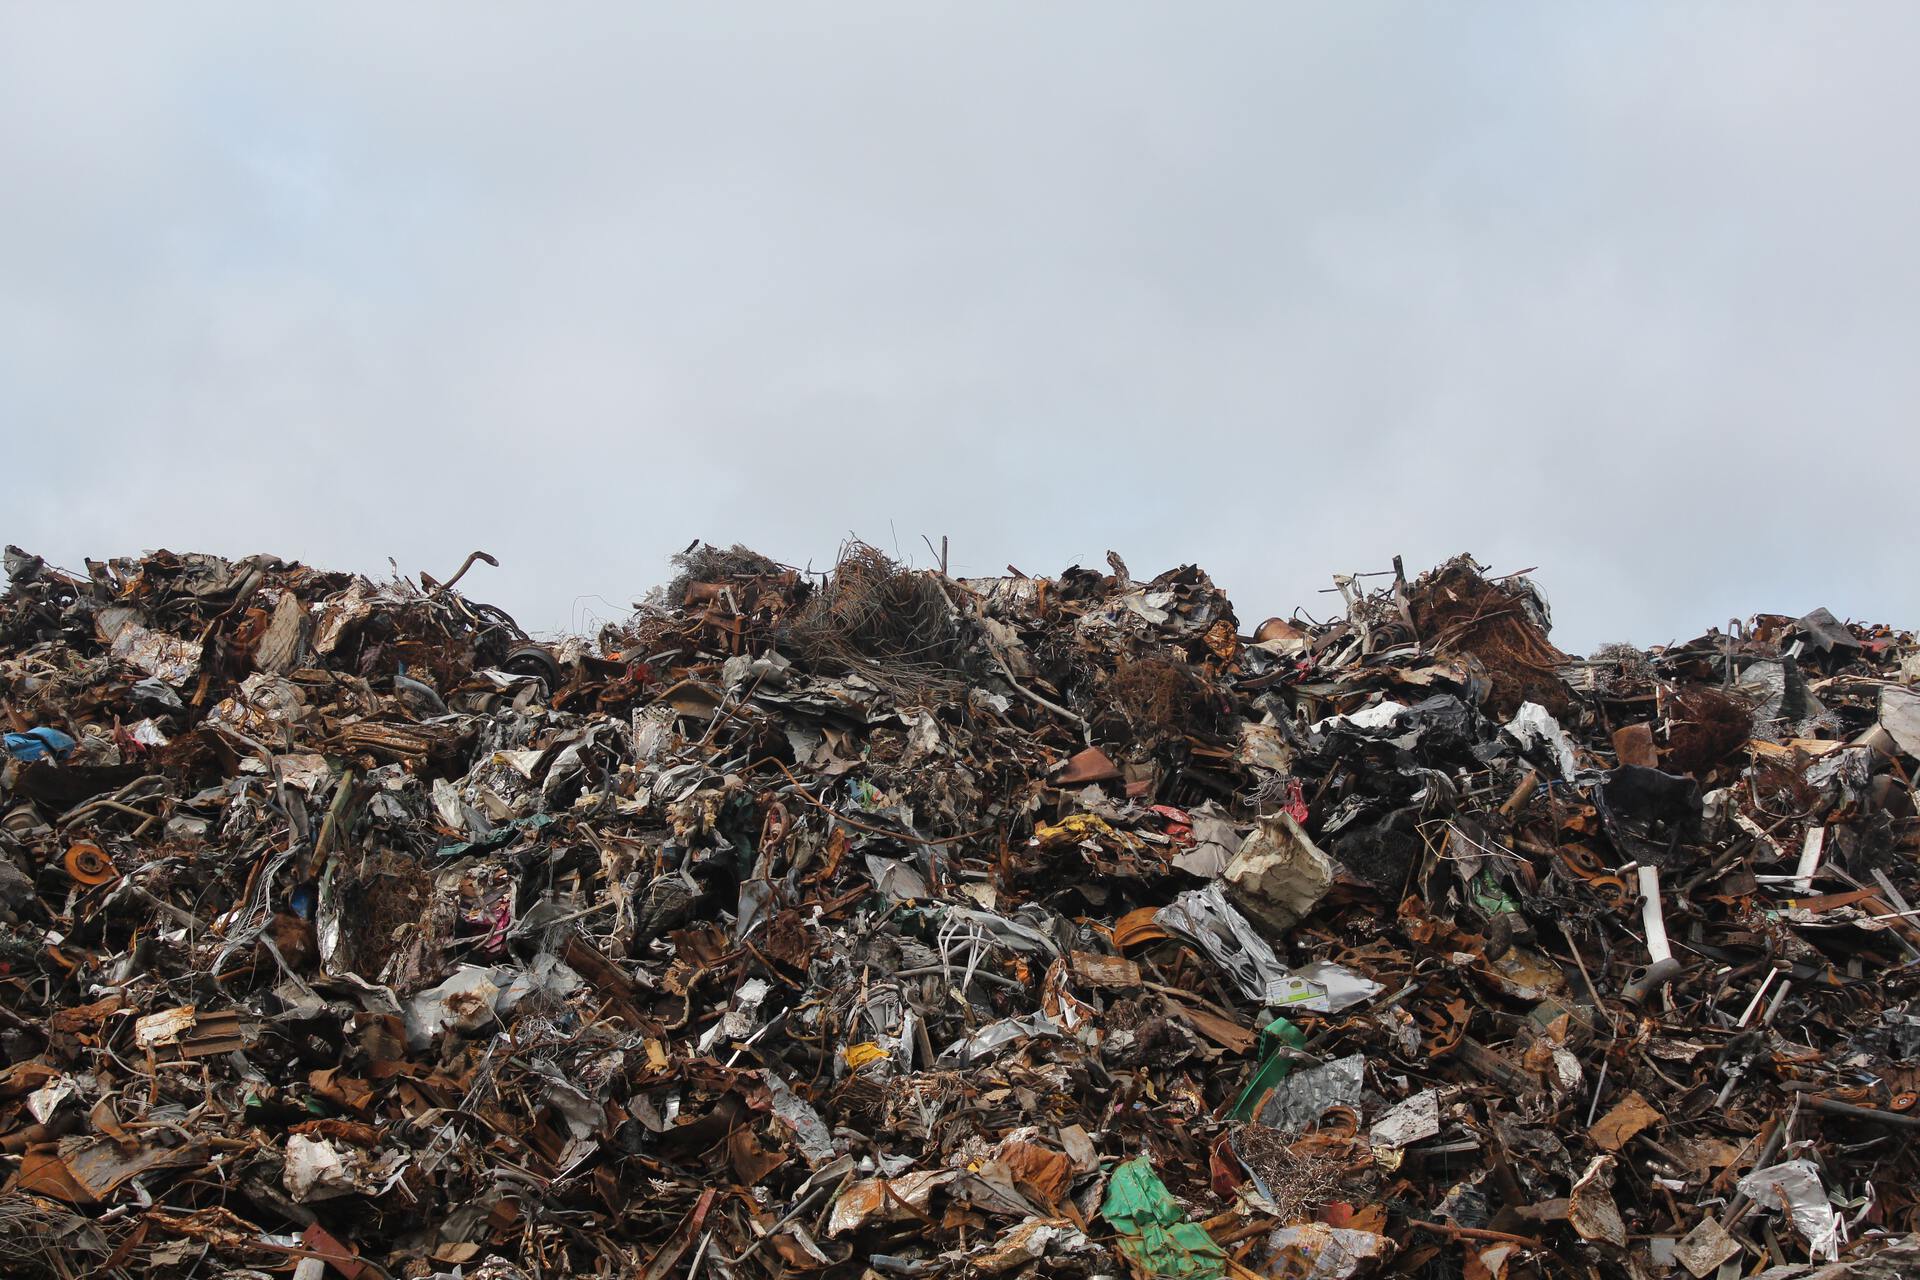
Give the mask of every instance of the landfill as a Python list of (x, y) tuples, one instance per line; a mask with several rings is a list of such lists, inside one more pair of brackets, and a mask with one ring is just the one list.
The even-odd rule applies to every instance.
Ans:
[(1685, 644), (1563, 653), (1540, 585), (1459, 556), (1425, 573), (1342, 574), (1315, 608), (1250, 624), (1196, 566), (1136, 581), (1119, 558), (1045, 577), (954, 578), (853, 542), (824, 574), (703, 542), (676, 556), (673, 580), (595, 636), (537, 639), (469, 593), (493, 559), (381, 581), (277, 559), (158, 552), (64, 569), (9, 546), (0, 629), (0, 1275), (461, 1280), (996, 1277), (1832, 1280), (1920, 1275), (1920, 817), (1920, 648), (1911, 632), (1813, 614), (1757, 614)]

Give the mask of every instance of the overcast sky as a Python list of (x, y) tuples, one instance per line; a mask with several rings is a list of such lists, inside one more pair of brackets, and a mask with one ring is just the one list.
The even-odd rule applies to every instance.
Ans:
[(447, 574), (476, 546), (501, 559), (462, 583), (537, 630), (591, 627), (670, 574), (666, 556), (698, 537), (824, 568), (849, 533), (928, 562), (921, 535), (950, 535), (956, 573), (1050, 572), (1118, 550), (1138, 576), (1195, 560), (1232, 593), (1247, 625), (1300, 604), (1324, 614), (1329, 574), (1473, 553), (1502, 571), (1537, 565), (1566, 648), (1690, 637), (1737, 614), (1810, 609), (1919, 625), (1920, 377), (1920, 5), (1866, 4), (1127, 4), (75, 5), (0, 1), (0, 536), (65, 563), (148, 548), (278, 554), (331, 567)]

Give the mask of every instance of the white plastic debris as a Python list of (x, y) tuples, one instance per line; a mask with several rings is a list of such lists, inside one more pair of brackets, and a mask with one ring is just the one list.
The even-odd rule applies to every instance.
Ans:
[(1095, 1248), (1089, 1238), (1068, 1220), (1036, 1218), (1027, 1219), (1004, 1232), (1000, 1237), (969, 1256), (968, 1263), (974, 1271), (989, 1275), (1002, 1274), (1038, 1261), (1051, 1255), (1091, 1253)]
[(1059, 1036), (1063, 1034), (1061, 1027), (1043, 1012), (1023, 1017), (1011, 1017), (981, 1026), (968, 1036), (952, 1042), (938, 1055), (938, 1065), (944, 1068), (962, 1066), (988, 1053), (993, 1049), (1016, 1040), (1036, 1036)]
[(1409, 710), (1405, 705), (1390, 701), (1383, 701), (1349, 714), (1332, 716), (1313, 723), (1310, 727), (1312, 733), (1321, 733), (1332, 727), (1343, 726), (1366, 730), (1392, 727)]
[(796, 1143), (810, 1166), (817, 1167), (835, 1157), (836, 1148), (831, 1131), (812, 1106), (793, 1092), (783, 1079), (769, 1070), (765, 1075), (774, 1114), (793, 1135)]
[(49, 1124), (62, 1103), (76, 1094), (76, 1086), (73, 1080), (65, 1075), (59, 1075), (28, 1095), (28, 1110), (40, 1125)]
[(1838, 1258), (1840, 1243), (1840, 1225), (1816, 1166), (1805, 1158), (1788, 1161), (1751, 1172), (1739, 1180), (1738, 1189), (1761, 1207), (1786, 1213), (1797, 1232), (1807, 1240), (1811, 1256), (1818, 1261), (1832, 1261)]
[(373, 1156), (356, 1148), (304, 1134), (295, 1134), (288, 1138), (282, 1182), (289, 1195), (298, 1203), (308, 1203), (352, 1195), (380, 1195), (390, 1189), (403, 1173), (410, 1157), (403, 1151), (386, 1151)]
[(1285, 1273), (1306, 1280), (1346, 1280), (1369, 1263), (1390, 1257), (1396, 1249), (1390, 1238), (1368, 1231), (1335, 1227), (1320, 1222), (1305, 1222), (1282, 1227), (1268, 1237), (1269, 1248), (1278, 1253), (1290, 1252), (1305, 1261), (1309, 1268), (1305, 1272), (1290, 1270)]
[(1296, 969), (1288, 976), (1289, 994), (1269, 1002), (1296, 1010), (1327, 1012), (1337, 1012), (1367, 1001), (1385, 989), (1382, 985), (1338, 963), (1322, 960)]
[(1243, 846), (1243, 838), (1211, 801), (1206, 806), (1191, 812), (1192, 846), (1173, 857), (1172, 863), (1174, 867), (1203, 879), (1214, 879), (1222, 875)]
[(1221, 880), (1236, 906), (1272, 938), (1282, 935), (1305, 917), (1333, 886), (1334, 862), (1316, 846), (1292, 815), (1283, 811), (1262, 821), (1227, 864)]
[(1550, 749), (1563, 779), (1570, 780), (1579, 772), (1573, 742), (1549, 711), (1534, 702), (1523, 702), (1504, 729), (1519, 742), (1524, 751), (1544, 744)]
[(1573, 1185), (1569, 1198), (1568, 1221), (1583, 1240), (1603, 1240), (1624, 1249), (1628, 1242), (1625, 1223), (1611, 1192), (1615, 1158), (1609, 1155), (1601, 1155), (1594, 1158)]
[(142, 1016), (135, 1021), (134, 1032), (135, 1046), (143, 1050), (150, 1050), (160, 1046), (174, 1044), (191, 1032), (197, 1023), (197, 1010), (193, 1005), (181, 1006)]
[(409, 1043), (416, 1051), (428, 1047), (436, 1036), (449, 1027), (470, 1032), (490, 1022), (495, 1016), (501, 992), (494, 970), (466, 966), (437, 986), (413, 996), (407, 1003), (405, 1014)]
[(885, 858), (867, 853), (865, 860), (869, 874), (877, 890), (892, 901), (923, 900), (931, 897), (929, 888), (923, 876), (907, 862)]
[[(1879, 724), (1894, 740), (1903, 753), (1920, 757), (1920, 692), (1897, 686), (1885, 686), (1881, 691), (1879, 706)], [(1920, 662), (1920, 654), (1907, 660), (1910, 664)]]
[(1383, 1113), (1370, 1128), (1369, 1139), (1375, 1148), (1398, 1149), (1437, 1135), (1440, 1131), (1439, 1090), (1429, 1089), (1415, 1094)]

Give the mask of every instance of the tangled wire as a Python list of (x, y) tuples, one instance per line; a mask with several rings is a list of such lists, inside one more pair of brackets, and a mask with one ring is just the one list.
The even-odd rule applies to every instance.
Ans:
[(937, 579), (931, 574), (906, 570), (870, 544), (855, 541), (843, 547), (829, 582), (790, 620), (789, 635), (796, 650), (810, 662), (823, 667), (856, 671), (900, 694), (952, 687), (966, 679), (965, 644), (959, 619)]
[(88, 1220), (51, 1201), (16, 1191), (0, 1197), (0, 1270), (11, 1276), (48, 1276), (67, 1277), (86, 1274), (92, 1269), (73, 1256), (78, 1253), (105, 1255), (110, 1247), (104, 1236)]

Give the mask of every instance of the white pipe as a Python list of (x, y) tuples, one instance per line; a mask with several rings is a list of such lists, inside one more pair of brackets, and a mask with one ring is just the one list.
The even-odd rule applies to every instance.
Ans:
[(1825, 827), (1811, 827), (1806, 831), (1794, 884), (1796, 891), (1804, 895), (1812, 890), (1812, 878), (1821, 861), (1825, 831)]
[(1642, 864), (1638, 869), (1639, 884), (1643, 899), (1643, 923), (1647, 936), (1647, 944), (1651, 959), (1655, 964), (1670, 959), (1672, 954), (1665, 928), (1660, 893), (1658, 868)]
[(1746, 1009), (1736, 1024), (1737, 1027), (1745, 1027), (1756, 1012), (1763, 997), (1780, 971), (1776, 969), (1770, 969), (1759, 986)]

